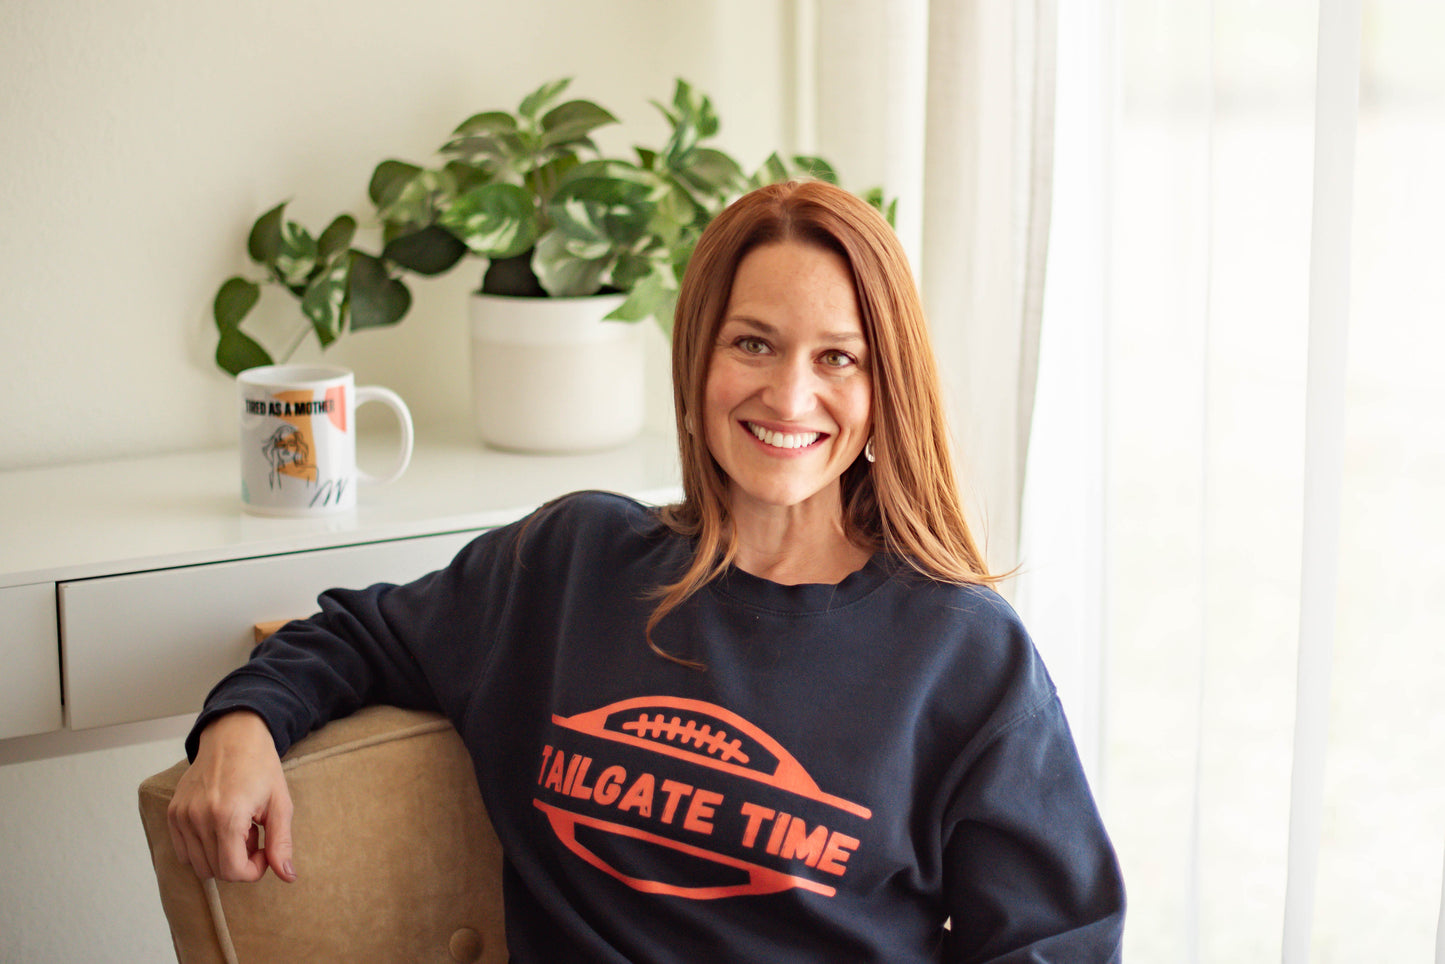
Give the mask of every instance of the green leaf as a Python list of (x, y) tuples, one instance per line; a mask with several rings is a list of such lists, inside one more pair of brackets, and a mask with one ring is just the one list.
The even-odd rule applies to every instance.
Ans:
[(789, 176), (788, 169), (779, 155), (775, 152), (768, 157), (751, 179), (751, 185), (755, 188), (787, 180)]
[(665, 178), (667, 187), (659, 201), (659, 205), (665, 202), (671, 210), (671, 218), (676, 224), (679, 231), (695, 229), (699, 232), (732, 198), (741, 192), (745, 184), (735, 191), (719, 192), (712, 189), (694, 185), (686, 176), (670, 172)]
[(492, 134), (505, 133), (517, 130), (518, 125), (514, 116), (502, 111), (489, 111), (473, 115), (456, 127), (453, 132), (453, 137), (476, 134)]
[(320, 261), (331, 261), (337, 253), (349, 247), (354, 237), (357, 226), (356, 219), (346, 213), (334, 219), (317, 240), (317, 256)]
[(684, 120), (680, 120), (675, 126), (669, 139), (662, 152), (664, 166), (671, 169), (677, 169), (681, 164), (683, 158), (694, 149), (699, 139), (698, 131), (695, 125)]
[(384, 208), (393, 203), (404, 185), (422, 171), (417, 165), (390, 159), (382, 162), (375, 168), (368, 186), (368, 196), (377, 208)]
[(638, 281), (632, 288), (623, 304), (608, 315), (607, 319), (634, 322), (655, 317), (666, 332), (670, 332), (673, 320), (672, 316), (678, 294), (675, 277), (667, 266), (656, 266), (652, 271)]
[(316, 241), (305, 228), (296, 222), (286, 221), (283, 226), (280, 247), (270, 265), (278, 280), (288, 286), (300, 285), (308, 282), (318, 265), (319, 248)]
[(441, 217), (440, 223), (458, 237), (475, 253), (484, 257), (508, 257), (523, 252), (532, 245), (540, 232), (536, 209), (530, 193), (518, 185), (495, 183), (484, 185), (456, 198)]
[(525, 97), (521, 103), (518, 110), (519, 115), (526, 118), (535, 118), (543, 108), (561, 94), (571, 84), (571, 78), (565, 78), (546, 83)]
[(814, 178), (835, 185), (839, 184), (839, 180), (833, 167), (825, 160), (816, 156), (800, 155), (795, 155), (792, 159), (796, 174)]
[(567, 181), (599, 178), (634, 185), (638, 185), (647, 190), (656, 189), (659, 183), (657, 176), (651, 172), (625, 161), (613, 159), (595, 159), (578, 164), (568, 172)]
[(551, 297), (578, 297), (598, 293), (605, 281), (613, 259), (607, 258), (592, 260), (578, 258), (566, 249), (564, 236), (555, 230), (547, 233), (538, 240), (532, 261), (532, 268), (544, 288)]
[(648, 101), (662, 114), (668, 122), (670, 127), (676, 127), (678, 120), (677, 116), (667, 105), (655, 100)]
[(320, 343), (324, 349), (339, 338), (344, 327), (350, 259), (344, 256), (327, 266), (307, 287), (302, 298), (302, 311), (310, 321)]
[(440, 275), (452, 267), (467, 253), (467, 246), (448, 230), (439, 225), (431, 225), (418, 231), (400, 235), (388, 241), (382, 252), (382, 257), (410, 270), (426, 276)]
[(452, 142), (442, 151), (486, 170), (492, 176), (498, 176), (521, 165), (522, 161), (530, 155), (531, 150), (524, 135), (520, 132), (504, 135), (475, 135)]
[(746, 181), (746, 177), (740, 165), (732, 158), (723, 152), (709, 148), (695, 148), (675, 168), (675, 176), (689, 187), (705, 195), (720, 197), (740, 189)]
[(690, 124), (696, 128), (699, 137), (704, 139), (716, 135), (720, 127), (720, 122), (710, 99), (706, 95), (699, 93), (695, 94), (691, 85), (679, 78), (676, 82), (673, 104), (680, 122), (686, 124)]
[(272, 364), (273, 360), (269, 353), (255, 341), (237, 328), (227, 328), (222, 330), (215, 354), (215, 359), (218, 366), (233, 376), (250, 368)]
[(654, 257), (663, 255), (661, 250), (655, 250), (652, 255), (630, 251), (622, 252), (616, 259), (610, 271), (609, 286), (624, 292), (630, 292), (645, 278), (657, 270), (666, 270), (665, 261), (660, 266)]
[(456, 193), (464, 193), (482, 184), (490, 182), (492, 178), (491, 172), (484, 166), (475, 164), (460, 160), (453, 160), (444, 165), (443, 171), (449, 176), (454, 184)]
[(282, 226), (285, 208), (288, 202), (283, 202), (259, 217), (254, 224), (248, 239), (248, 252), (252, 260), (258, 264), (269, 265), (273, 264), (280, 251), (282, 243)]
[(705, 95), (695, 94), (690, 85), (679, 78), (676, 87), (671, 111), (658, 105), (673, 127), (673, 131), (663, 151), (666, 167), (678, 168), (690, 152), (694, 150), (698, 142), (716, 134), (720, 125), (710, 100)]
[(475, 163), (481, 158), (483, 167), (494, 170), (526, 151), (515, 118), (504, 112), (493, 111), (474, 115), (459, 125), (441, 149), (441, 153), (456, 156)]
[(575, 100), (563, 104), (548, 112), (541, 120), (541, 147), (548, 148), (570, 144), (587, 138), (592, 131), (608, 124), (617, 122), (617, 118), (591, 101)]
[(887, 200), (882, 187), (878, 186), (869, 189), (862, 196), (865, 201), (881, 213), (890, 226), (896, 226), (895, 219), (898, 199)]
[(388, 189), (391, 199), (387, 205), (379, 208), (378, 213), (392, 236), (423, 228), (435, 221), (438, 207), (455, 194), (455, 179), (448, 170), (417, 169), (411, 178), (393, 183)]
[(219, 337), (215, 355), (217, 365), (232, 375), (249, 368), (272, 363), (271, 356), (254, 340), (240, 330), (239, 324), (259, 300), (260, 286), (244, 278), (236, 276), (226, 280), (218, 291), (213, 304), (213, 314)]
[(709, 214), (690, 194), (683, 186), (672, 181), (656, 202), (648, 229), (648, 233), (655, 236), (664, 247), (672, 247), (677, 244), (685, 231), (699, 222), (704, 222), (709, 219)]
[(213, 304), (213, 313), (216, 325), (223, 335), (228, 330), (236, 330), (241, 322), (259, 300), (260, 292), (259, 285), (240, 276), (234, 276), (222, 284), (216, 295)]
[(605, 176), (577, 178), (576, 171), (558, 191), (546, 210), (556, 229), (566, 240), (566, 247), (576, 255), (589, 259), (603, 256), (609, 249), (629, 246), (645, 235), (656, 205), (651, 200), (652, 186), (642, 181), (620, 180)]
[(525, 187), (529, 190), (544, 204), (550, 200), (565, 177), (582, 162), (575, 154), (568, 153), (538, 167), (526, 175), (523, 180)]
[(400, 280), (390, 277), (382, 260), (354, 250), (351, 256), (349, 280), (349, 297), (350, 329), (354, 331), (393, 325), (400, 321), (410, 308), (412, 299), (410, 291)]

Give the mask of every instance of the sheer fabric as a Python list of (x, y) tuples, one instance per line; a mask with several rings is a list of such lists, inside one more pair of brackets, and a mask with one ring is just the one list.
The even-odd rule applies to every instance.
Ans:
[(1445, 960), (1440, 933), (1445, 790), (1435, 771), (1445, 753), (1445, 662), (1436, 651), (1445, 612), (1445, 390), (1437, 373), (1445, 335), (1445, 234), (1445, 60), (1438, 55), (1445, 10), (1410, 0), (1177, 4), (1163, 0), (1089, 0), (1060, 9), (1055, 199), (1038, 400), (1025, 501), (1020, 603), (1027, 623), (1078, 668), (1075, 702), (1102, 707), (1096, 728), (1098, 785), (1131, 892), (1126, 959), (1171, 962)]

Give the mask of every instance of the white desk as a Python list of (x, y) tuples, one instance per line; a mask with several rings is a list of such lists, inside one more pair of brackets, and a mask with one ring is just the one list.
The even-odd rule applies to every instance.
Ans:
[[(0, 738), (161, 718), (196, 711), (213, 682), (247, 656), (254, 623), (314, 613), (316, 596), (327, 588), (412, 579), (443, 565), (480, 530), (515, 520), (545, 500), (581, 488), (609, 489), (657, 503), (678, 498), (680, 482), (673, 439), (649, 435), (620, 449), (580, 456), (522, 456), (486, 450), (461, 428), (420, 434), (411, 467), (390, 487), (363, 487), (355, 514), (321, 520), (284, 520), (246, 515), (239, 508), (238, 464), (234, 449), (0, 473)], [(381, 464), (369, 451), (362, 447), (361, 464)]]

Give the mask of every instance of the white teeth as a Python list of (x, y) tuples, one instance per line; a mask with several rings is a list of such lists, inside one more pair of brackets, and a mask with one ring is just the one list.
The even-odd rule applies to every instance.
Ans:
[(747, 423), (748, 428), (756, 438), (770, 446), (787, 449), (801, 448), (813, 444), (819, 437), (820, 433), (812, 432), (789, 434), (773, 431), (751, 423)]

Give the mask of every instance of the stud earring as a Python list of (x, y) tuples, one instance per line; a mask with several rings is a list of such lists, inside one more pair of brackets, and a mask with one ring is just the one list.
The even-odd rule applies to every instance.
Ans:
[(873, 438), (871, 436), (865, 444), (864, 455), (865, 459), (870, 463), (876, 462), (876, 458), (874, 450)]

